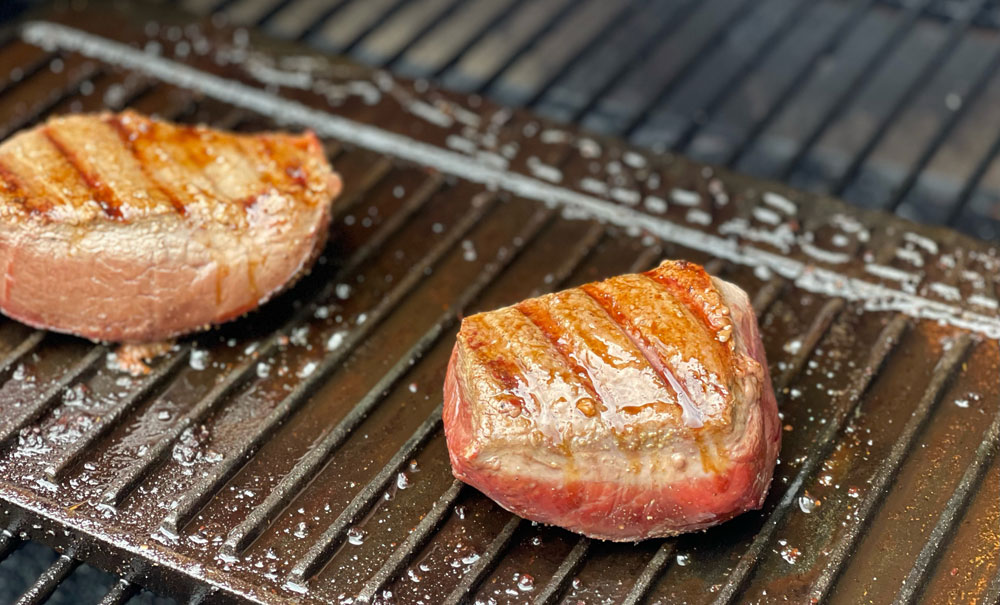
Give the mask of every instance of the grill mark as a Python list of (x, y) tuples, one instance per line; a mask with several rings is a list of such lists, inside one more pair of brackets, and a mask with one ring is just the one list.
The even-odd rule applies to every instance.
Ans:
[(559, 338), (559, 329), (547, 309), (541, 308), (539, 299), (533, 300), (540, 305), (536, 308), (532, 308), (531, 301), (523, 301), (513, 307), (539, 329), (543, 336), (553, 347), (573, 373), (581, 380), (582, 385), (589, 395), (597, 404), (598, 409), (590, 413), (581, 409), (580, 411), (589, 417), (596, 416), (596, 412), (608, 409), (603, 400), (597, 391), (589, 374), (583, 366), (573, 359), (568, 348)]
[(23, 179), (0, 158), (0, 179), (6, 192), (13, 196), (12, 201), (19, 204), (24, 205), (29, 197)]
[[(691, 276), (692, 270), (698, 277), (689, 281), (682, 281), (674, 270), (662, 271), (658, 267), (640, 274), (657, 285), (673, 298), (681, 303), (718, 336), (726, 333), (724, 342), (730, 350), (735, 346), (732, 337), (733, 323), (728, 311), (711, 281), (711, 277), (703, 267), (687, 261), (678, 261), (674, 263), (677, 270), (684, 271), (686, 276)], [(702, 297), (692, 290), (696, 288), (703, 288), (709, 292)]]
[(643, 356), (647, 363), (676, 394), (677, 402), (682, 407), (682, 418), (686, 425), (692, 428), (699, 428), (704, 425), (704, 417), (669, 366), (660, 359), (653, 349), (652, 345), (644, 339), (630, 319), (616, 307), (613, 297), (599, 290), (592, 284), (585, 284), (579, 288), (601, 307), (614, 325), (630, 340)]
[(137, 162), (143, 174), (168, 200), (177, 213), (183, 216), (187, 215), (186, 205), (172, 191), (149, 172), (135, 145), (134, 131), (128, 128), (124, 123), (120, 115), (112, 115), (104, 120), (117, 134), (125, 147)]
[(506, 402), (517, 407), (517, 417), (526, 407), (526, 401), (514, 392), (524, 383), (517, 378), (520, 372), (515, 364), (505, 357), (488, 357), (481, 354), (481, 350), (489, 346), (490, 342), (483, 337), (481, 329), (475, 327), (468, 330), (463, 330), (465, 343), (471, 353), (479, 358), (483, 366), (487, 368), (491, 376), (500, 383), (504, 391)]
[(123, 216), (120, 209), (121, 202), (110, 188), (95, 174), (89, 172), (80, 161), (75, 152), (67, 147), (63, 143), (53, 131), (51, 126), (47, 125), (42, 128), (42, 133), (56, 149), (79, 174), (93, 194), (94, 198), (107, 216), (117, 220), (122, 220)]
[[(295, 184), (298, 188), (303, 189), (306, 187), (308, 180), (307, 175), (301, 162), (296, 161), (292, 161), (285, 163), (279, 160), (280, 154), (276, 152), (275, 143), (271, 136), (258, 136), (253, 139), (259, 141), (264, 149), (264, 155), (276, 166), (280, 168), (279, 172), (283, 174), (287, 177), (286, 182)], [(271, 178), (272, 184), (277, 185), (276, 179)], [(290, 146), (297, 147), (294, 142), (290, 142)]]

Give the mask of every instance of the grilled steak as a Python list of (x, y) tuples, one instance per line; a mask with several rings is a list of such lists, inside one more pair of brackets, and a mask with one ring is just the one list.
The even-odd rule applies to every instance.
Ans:
[(105, 341), (147, 342), (165, 339), (237, 317), (263, 303), (309, 267), (326, 239), (331, 201), (341, 191), (340, 179), (332, 170), (314, 133), (237, 135), (200, 127), (179, 126), (129, 113), (57, 117), (36, 128), (19, 133), (0, 145), (0, 265), (3, 271), (0, 311), (33, 326)]
[(454, 475), (518, 515), (602, 539), (629, 541), (676, 534), (708, 527), (762, 504), (777, 458), (781, 435), (776, 403), (753, 310), (745, 293), (736, 286), (710, 276), (695, 263), (667, 261), (647, 273), (620, 276), (522, 302), (513, 306), (468, 317), (463, 321), (448, 369), (444, 393), (444, 425)]

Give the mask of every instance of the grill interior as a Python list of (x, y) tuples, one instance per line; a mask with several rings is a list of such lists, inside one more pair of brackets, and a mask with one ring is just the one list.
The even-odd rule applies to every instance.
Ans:
[[(0, 121), (3, 136), (54, 113), (126, 106), (171, 119), (250, 131), (311, 117), (346, 185), (332, 229), (332, 241), (316, 270), (287, 294), (247, 318), (179, 344), (143, 378), (126, 377), (105, 364), (110, 348), (0, 322), (0, 403), (8, 412), (0, 422), (0, 481), (6, 553), (23, 540), (39, 540), (64, 553), (27, 593), (25, 602), (42, 602), (82, 560), (122, 577), (103, 602), (124, 602), (139, 585), (191, 601), (483, 603), (796, 602), (998, 602), (1000, 393), (995, 250), (950, 231), (921, 227), (664, 154), (659, 155), (458, 93), (447, 93), (283, 44), (248, 39), (245, 29), (189, 24), (170, 14), (128, 15), (99, 7), (45, 17), (79, 29), (67, 31), (34, 22), (0, 47)], [(750, 292), (757, 310), (785, 424), (782, 454), (765, 508), (703, 533), (631, 545), (598, 542), (520, 520), (451, 478), (440, 422), (441, 383), (459, 317), (549, 290), (652, 266), (661, 256), (692, 259)], [(431, 32), (457, 4), (437, 2), (436, 18), (418, 19), (404, 3), (371, 2), (364, 5), (398, 12), (400, 28)], [(354, 36), (337, 50), (358, 54), (380, 29), (312, 17), (310, 39), (349, 25)], [(230, 3), (225, 11), (255, 5), (273, 29), (291, 3)], [(567, 57), (559, 75), (519, 100), (536, 106), (576, 64)], [(588, 11), (610, 28), (631, 13), (596, 1)], [(568, 57), (620, 45), (592, 31)], [(384, 52), (383, 64), (410, 65), (417, 43)], [(563, 2), (550, 27), (589, 22)], [(728, 20), (754, 14), (754, 3), (733, 3)], [(472, 87), (497, 91), (507, 79), (489, 75)], [(528, 47), (559, 61), (560, 50), (536, 41)], [(671, 5), (675, 11), (702, 14), (693, 4)], [(269, 104), (271, 93), (302, 105)], [(124, 49), (99, 40), (125, 40)]]
[(657, 151), (670, 151), (824, 194), (833, 194), (859, 206), (890, 211), (921, 222), (948, 225), (984, 239), (1000, 238), (1000, 140), (994, 108), (1000, 100), (1000, 11), (993, 0), (762, 0), (633, 0), (618, 2), (559, 0), (185, 0), (184, 7), (222, 22), (259, 28), (273, 37), (302, 41), (324, 52), (338, 53), (405, 76), (426, 78), (458, 91), (484, 95), (504, 105), (529, 107), (540, 115), (618, 137)]

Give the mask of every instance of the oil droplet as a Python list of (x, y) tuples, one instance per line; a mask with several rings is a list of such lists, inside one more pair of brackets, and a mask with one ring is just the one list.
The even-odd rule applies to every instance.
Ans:
[(671, 455), (671, 462), (675, 469), (679, 470), (683, 470), (686, 466), (687, 462), (686, 458), (680, 452), (676, 452)]
[(792, 546), (785, 546), (780, 552), (783, 559), (788, 563), (792, 565), (796, 564), (797, 561), (801, 554), (801, 552), (796, 548)]
[(848, 488), (847, 493), (848, 496), (855, 499), (860, 497), (860, 490), (856, 487), (852, 486)]
[(364, 531), (358, 528), (352, 527), (347, 533), (348, 542), (353, 545), (359, 545), (363, 544), (366, 534)]
[(471, 565), (475, 563), (480, 559), (480, 555), (476, 553), (471, 553), (461, 558), (461, 562), (466, 565)]
[(406, 473), (401, 472), (398, 473), (396, 483), (399, 490), (404, 490), (411, 486), (411, 483)]
[(189, 364), (192, 369), (200, 371), (205, 370), (208, 364), (208, 360), (209, 354), (207, 350), (193, 349), (190, 354)]
[(529, 574), (521, 574), (517, 581), (517, 588), (523, 592), (529, 592), (533, 590), (535, 586), (534, 584), (535, 582), (534, 578)]
[(413, 382), (412, 382), (408, 385), (408, 389), (410, 393), (416, 393), (418, 389), (418, 387), (417, 383)]
[(812, 497), (806, 492), (798, 498), (798, 504), (800, 509), (803, 513), (810, 514), (820, 505), (820, 501)]
[(594, 417), (597, 413), (597, 409), (595, 401), (587, 396), (578, 400), (576, 404), (577, 409), (581, 411), (588, 418)]
[(676, 557), (676, 562), (678, 566), (687, 566), (690, 561), (689, 555), (685, 554), (678, 554)]

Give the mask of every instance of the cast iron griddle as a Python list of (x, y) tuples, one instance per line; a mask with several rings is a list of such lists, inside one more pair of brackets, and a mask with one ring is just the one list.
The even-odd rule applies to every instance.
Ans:
[[(472, 97), (463, 97), (227, 29), (122, 13), (100, 6), (28, 20), (0, 49), (0, 134), (5, 135), (54, 113), (128, 107), (164, 117), (246, 131), (277, 127), (316, 129), (346, 184), (325, 255), (312, 275), (253, 315), (182, 343), (144, 378), (125, 377), (105, 363), (110, 348), (28, 329), (10, 320), (0, 324), (0, 441), (0, 496), (8, 528), (166, 594), (209, 601), (449, 603), (462, 602), (673, 603), (790, 602), (986, 602), (998, 598), (1000, 402), (996, 250), (951, 232), (919, 226), (667, 156), (653, 156)], [(603, 543), (520, 520), (452, 479), (440, 424), (441, 384), (459, 317), (553, 289), (652, 266), (663, 256), (697, 261), (752, 293), (785, 423), (781, 459), (765, 508), (702, 533), (632, 545)]]

